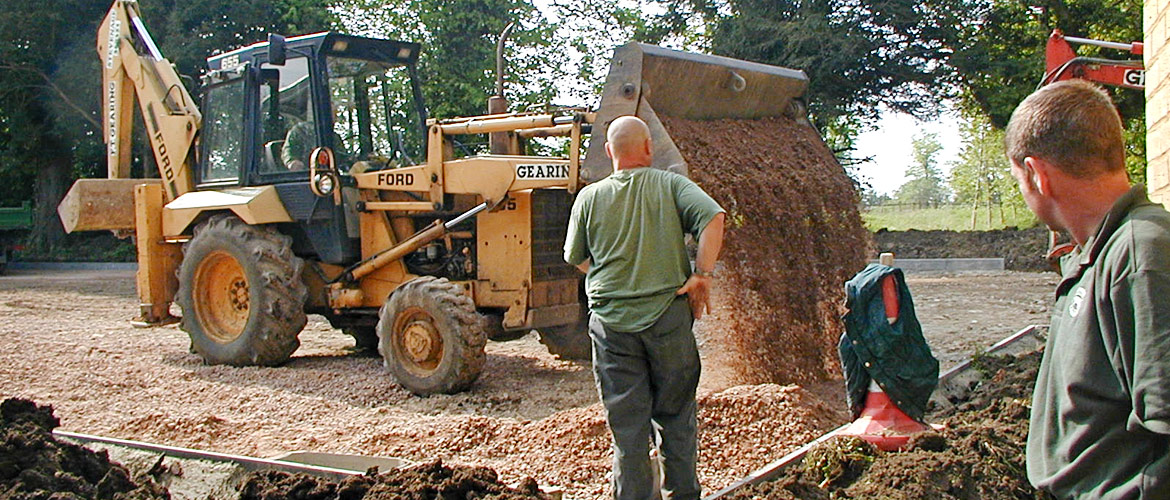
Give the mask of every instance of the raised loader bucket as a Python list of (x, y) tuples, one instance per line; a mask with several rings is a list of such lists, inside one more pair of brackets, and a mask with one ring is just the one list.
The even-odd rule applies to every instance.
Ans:
[(612, 169), (604, 149), (607, 124), (621, 115), (637, 115), (650, 126), (654, 147), (654, 167), (687, 174), (687, 165), (658, 117), (666, 116), (690, 120), (747, 119), (781, 116), (804, 120), (806, 112), (800, 99), (806, 91), (808, 79), (803, 71), (717, 56), (678, 51), (640, 43), (630, 43), (615, 49), (583, 168), (582, 178), (588, 183), (608, 176)]

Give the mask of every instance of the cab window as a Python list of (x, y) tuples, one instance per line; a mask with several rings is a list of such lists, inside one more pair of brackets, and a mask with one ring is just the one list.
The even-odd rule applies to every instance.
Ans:
[(245, 97), (244, 79), (241, 78), (209, 88), (206, 92), (203, 101), (203, 160), (199, 171), (201, 183), (210, 183), (232, 181), (239, 179), (243, 157), (244, 115), (241, 111)]

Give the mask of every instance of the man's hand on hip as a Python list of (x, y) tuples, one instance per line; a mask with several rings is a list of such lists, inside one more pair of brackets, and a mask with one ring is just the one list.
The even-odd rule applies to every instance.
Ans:
[(675, 294), (680, 295), (686, 294), (694, 319), (701, 319), (704, 313), (710, 311), (709, 294), (711, 279), (712, 278), (696, 274), (692, 274), (681, 288)]

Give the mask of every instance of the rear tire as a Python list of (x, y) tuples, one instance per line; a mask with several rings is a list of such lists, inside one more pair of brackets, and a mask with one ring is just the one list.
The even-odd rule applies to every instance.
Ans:
[(385, 364), (403, 387), (417, 394), (456, 393), (467, 389), (479, 377), (486, 359), (485, 351), (486, 339), (481, 316), (476, 312), (473, 301), (463, 293), (463, 288), (443, 278), (424, 276), (407, 282), (394, 291), (381, 310), (377, 330), (379, 341), (378, 347)]
[(308, 321), (304, 309), (308, 289), (300, 279), (304, 261), (291, 253), (291, 238), (270, 227), (249, 225), (231, 215), (216, 215), (197, 227), (193, 238), (184, 246), (184, 257), (179, 270), (179, 287), (176, 300), (183, 313), (181, 328), (190, 335), (193, 350), (208, 364), (275, 366), (285, 362), (299, 346), (298, 335)]

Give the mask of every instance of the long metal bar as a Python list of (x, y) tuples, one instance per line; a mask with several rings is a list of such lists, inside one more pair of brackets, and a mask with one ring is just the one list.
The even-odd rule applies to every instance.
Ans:
[(162, 454), (173, 457), (235, 463), (248, 470), (258, 470), (273, 469), (296, 473), (303, 473), (340, 479), (363, 474), (362, 472), (285, 461), (219, 453), (151, 443), (54, 430), (55, 436), (82, 442), (102, 443)]
[(1132, 51), (1135, 45), (1131, 43), (1111, 42), (1077, 37), (1065, 36), (1064, 39), (1069, 42), (1073, 43), (1097, 46), (1101, 47), (1128, 51)]
[(488, 203), (484, 202), (451, 220), (443, 224), (435, 223), (408, 238), (397, 245), (372, 256), (359, 264), (352, 267), (338, 278), (343, 281), (356, 281), (389, 263), (397, 260), (446, 234), (454, 227), (488, 208)]
[(450, 124), (440, 124), (443, 133), (447, 135), (474, 134), (511, 131), (519, 129), (552, 127), (557, 124), (555, 118), (551, 115), (528, 115), (521, 116), (485, 119), (476, 119), (466, 122)]

